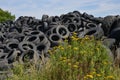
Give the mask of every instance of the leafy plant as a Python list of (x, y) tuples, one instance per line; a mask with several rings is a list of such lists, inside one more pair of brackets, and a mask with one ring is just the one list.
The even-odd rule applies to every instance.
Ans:
[(12, 15), (10, 12), (6, 11), (5, 11), (0, 8), (0, 22), (3, 22), (9, 20), (14, 20), (15, 19), (15, 15)]
[[(31, 65), (29, 68), (23, 67), (19, 67), (19, 64), (18, 67), (14, 67), (13, 72), (13, 76), (9, 79), (12, 80), (119, 80), (120, 73), (118, 68), (117, 70), (112, 67), (112, 63), (111, 59), (108, 54), (108, 52), (105, 47), (101, 44), (101, 41), (97, 41), (93, 38), (95, 37), (90, 37), (86, 36), (85, 38), (81, 39), (74, 36), (71, 37), (71, 41), (70, 43), (66, 40), (65, 39), (65, 43), (66, 44), (62, 45), (52, 48), (54, 49), (49, 51), (49, 52), (51, 55), (50, 59), (48, 60), (46, 64), (42, 66), (43, 67), (38, 70), (35, 66)], [(26, 70), (30, 70), (30, 72), (28, 73), (26, 73)], [(21, 65), (24, 66), (26, 65)]]

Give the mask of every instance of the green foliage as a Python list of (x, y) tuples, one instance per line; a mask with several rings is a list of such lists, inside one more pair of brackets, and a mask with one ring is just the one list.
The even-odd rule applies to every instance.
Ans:
[(14, 20), (15, 19), (15, 15), (12, 15), (10, 12), (6, 11), (5, 11), (0, 8), (0, 22), (3, 22), (9, 20)]
[[(73, 36), (71, 39), (73, 40), (68, 44), (67, 39), (64, 45), (61, 45), (56, 47), (51, 51), (48, 52), (51, 54), (51, 57), (43, 67), (39, 70), (37, 69), (33, 66), (29, 67), (29, 69), (22, 66), (20, 67), (19, 65), (15, 67), (12, 71), (13, 71), (13, 76), (9, 79), (12, 80), (119, 80), (120, 72), (119, 72), (120, 70), (114, 70), (113, 66), (112, 68), (112, 63), (111, 59), (108, 54), (108, 52), (104, 46), (102, 45), (100, 41), (95, 41), (93, 37), (86, 37), (82, 39), (80, 39), (76, 37)], [(27, 74), (26, 69), (30, 70), (29, 74), (28, 72)]]
[[(110, 58), (106, 49), (101, 43), (100, 41), (93, 40), (95, 39), (91, 37), (86, 37), (82, 39), (80, 39), (76, 37), (72, 37), (71, 45), (67, 44), (67, 43), (63, 46), (58, 46), (54, 54), (54, 55), (51, 56), (51, 66), (48, 70), (42, 71), (47, 75), (49, 76), (45, 77), (46, 80), (64, 80), (100, 80), (115, 79), (115, 77), (113, 73), (112, 74), (113, 70), (111, 64), (112, 66), (112, 63), (111, 58)], [(46, 71), (48, 72), (45, 72)]]
[(6, 80), (40, 80), (40, 76), (39, 73), (40, 75), (39, 70), (38, 72), (32, 64), (29, 68), (26, 68), (26, 66), (21, 64), (17, 64), (19, 65), (15, 65), (15, 69), (14, 67), (12, 71), (13, 72), (13, 76), (12, 77), (8, 77), (10, 78)]

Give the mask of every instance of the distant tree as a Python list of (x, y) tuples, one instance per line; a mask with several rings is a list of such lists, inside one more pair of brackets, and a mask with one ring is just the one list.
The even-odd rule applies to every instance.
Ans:
[(3, 22), (9, 20), (15, 20), (15, 15), (12, 15), (10, 12), (6, 11), (5, 11), (0, 8), (0, 22)]

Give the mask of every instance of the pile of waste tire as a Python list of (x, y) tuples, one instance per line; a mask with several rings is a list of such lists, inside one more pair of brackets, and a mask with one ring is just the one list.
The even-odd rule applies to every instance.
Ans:
[[(119, 15), (102, 17), (95, 17), (86, 13), (81, 13), (78, 11), (74, 11), (66, 14), (63, 14), (59, 16), (52, 16), (44, 15), (43, 14), (42, 19), (36, 19), (35, 17), (25, 16), (21, 16), (17, 19), (14, 21), (12, 21), (10, 20), (3, 23), (0, 23), (0, 68), (1, 72), (7, 70), (12, 67), (13, 67), (13, 63), (17, 61), (21, 63), (24, 63), (26, 60), (26, 55), (30, 62), (31, 61), (35, 61), (35, 62), (40, 59), (41, 59), (41, 54), (44, 54), (45, 57), (48, 57), (48, 50), (53, 48), (54, 47), (59, 45), (61, 43), (59, 42), (64, 42), (64, 40), (70, 38), (73, 32), (77, 33), (76, 35), (80, 38), (82, 38), (87, 35), (91, 36), (91, 35), (95, 37), (96, 40), (103, 39), (103, 44), (106, 45), (107, 48), (111, 50), (112, 54), (114, 57), (118, 55), (120, 48), (119, 41), (120, 43), (120, 17)], [(116, 52), (117, 50), (117, 54)]]

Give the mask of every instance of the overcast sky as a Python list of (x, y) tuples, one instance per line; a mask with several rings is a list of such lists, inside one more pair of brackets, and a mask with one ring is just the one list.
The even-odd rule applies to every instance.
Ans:
[(16, 15), (17, 19), (20, 16), (32, 16), (38, 18), (42, 18), (40, 17), (44, 14), (47, 14), (51, 16), (59, 15), (68, 13), (69, 12), (73, 12), (71, 11), (77, 10), (81, 12), (81, 13), (85, 12), (89, 14), (91, 14), (95, 16), (99, 16), (103, 17), (101, 16), (112, 15), (120, 15), (120, 0), (0, 0), (0, 8), (2, 8), (2, 9), (10, 11), (12, 14)]

